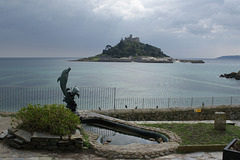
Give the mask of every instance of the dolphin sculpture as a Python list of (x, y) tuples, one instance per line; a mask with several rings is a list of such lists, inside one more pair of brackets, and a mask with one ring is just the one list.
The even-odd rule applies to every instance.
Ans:
[(67, 96), (67, 90), (66, 86), (68, 79), (68, 75), (71, 69), (70, 67), (67, 69), (63, 70), (61, 75), (57, 80), (57, 82), (60, 81), (60, 86), (62, 91), (65, 96)]
[(71, 93), (71, 95), (75, 96), (76, 94), (79, 99), (80, 94), (79, 96), (79, 92), (80, 92), (78, 87), (75, 86), (72, 90)]

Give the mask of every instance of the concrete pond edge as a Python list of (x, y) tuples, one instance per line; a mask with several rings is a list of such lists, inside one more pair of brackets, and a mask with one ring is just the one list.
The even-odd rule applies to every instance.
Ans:
[(103, 115), (88, 111), (81, 111), (79, 112), (81, 119), (91, 119), (89, 118), (102, 119), (107, 120), (123, 124), (138, 128), (147, 130), (161, 133), (168, 137), (169, 138), (169, 142), (164, 142), (157, 144), (143, 144), (135, 143), (127, 145), (106, 145), (100, 144), (97, 140), (99, 136), (99, 135), (96, 134), (91, 132), (86, 132), (89, 136), (89, 140), (91, 147), (94, 151), (94, 153), (100, 156), (111, 159), (115, 158), (132, 159), (147, 159), (159, 157), (171, 154), (172, 153), (176, 153), (177, 149), (179, 145), (182, 141), (180, 137), (176, 134), (167, 130), (158, 128), (141, 126), (134, 123), (115, 118)]

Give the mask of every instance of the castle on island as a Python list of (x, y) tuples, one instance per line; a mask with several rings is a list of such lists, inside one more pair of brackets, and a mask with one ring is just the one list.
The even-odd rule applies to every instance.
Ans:
[(122, 37), (119, 43), (113, 47), (110, 45), (106, 45), (105, 49), (103, 49), (102, 53), (95, 56), (86, 58), (79, 59), (76, 61), (81, 61), (102, 62), (130, 62), (151, 63), (173, 63), (176, 61), (182, 62), (187, 63), (185, 62), (196, 63), (204, 63), (204, 61), (200, 60), (177, 60), (170, 57), (163, 53), (160, 48), (155, 47), (151, 45), (145, 44), (140, 42), (140, 38), (139, 37), (135, 37), (134, 38), (132, 34), (131, 34), (123, 39)]
[(133, 37), (131, 33), (129, 37), (125, 37), (124, 41), (135, 42), (140, 42), (140, 41), (139, 37)]

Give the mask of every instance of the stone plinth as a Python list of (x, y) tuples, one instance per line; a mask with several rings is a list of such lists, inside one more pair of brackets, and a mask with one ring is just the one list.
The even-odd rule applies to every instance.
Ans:
[(225, 112), (215, 112), (215, 116), (214, 125), (215, 130), (221, 131), (225, 131), (226, 129), (226, 116)]

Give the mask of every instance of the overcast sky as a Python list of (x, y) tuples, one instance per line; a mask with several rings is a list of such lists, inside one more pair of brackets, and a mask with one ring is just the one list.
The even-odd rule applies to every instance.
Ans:
[(86, 57), (100, 54), (106, 45), (116, 45), (121, 39), (131, 34), (135, 37), (139, 37), (141, 42), (149, 44), (161, 48), (164, 53), (174, 58), (212, 58), (225, 55), (240, 55), (240, 0), (0, 0), (0, 57)]

